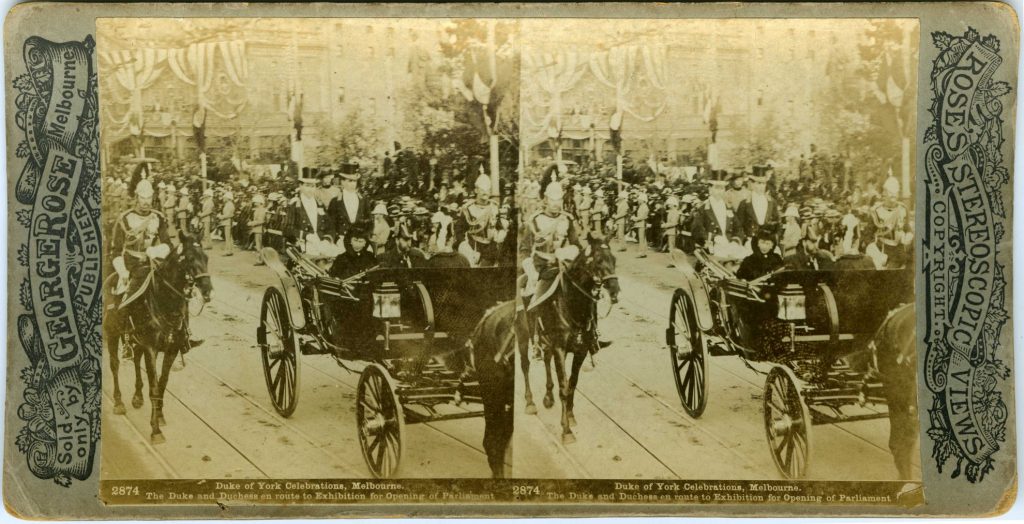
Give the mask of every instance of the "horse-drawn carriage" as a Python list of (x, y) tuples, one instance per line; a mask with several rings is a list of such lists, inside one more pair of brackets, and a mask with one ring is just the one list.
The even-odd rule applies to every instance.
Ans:
[(488, 308), (511, 298), (512, 288), (499, 283), (512, 281), (514, 268), (398, 268), (394, 269), (374, 268), (345, 279), (335, 278), (294, 247), (286, 247), (284, 257), (269, 247), (261, 252), (266, 263), (280, 278), (280, 286), (270, 287), (264, 292), (257, 335), (268, 392), (276, 412), (289, 418), (297, 407), (300, 371), (298, 355), (330, 355), (346, 370), (354, 371), (362, 364), (356, 394), (356, 423), (363, 456), (374, 478), (393, 477), (401, 463), (405, 424), (484, 416), (482, 409), (452, 409), (452, 405), (476, 408), (482, 402), (480, 382), (465, 345)]
[(684, 410), (694, 418), (701, 416), (707, 404), (709, 355), (737, 355), (747, 363), (766, 363), (768, 368), (763, 394), (764, 427), (772, 456), (781, 474), (788, 479), (805, 477), (811, 452), (811, 426), (887, 417), (887, 411), (873, 408), (884, 404), (886, 395), (870, 343), (892, 310), (913, 300), (913, 273), (906, 270), (863, 270), (779, 271), (749, 282), (739, 278), (704, 250), (695, 251), (696, 260), (672, 298), (669, 325), (666, 332), (677, 390)]

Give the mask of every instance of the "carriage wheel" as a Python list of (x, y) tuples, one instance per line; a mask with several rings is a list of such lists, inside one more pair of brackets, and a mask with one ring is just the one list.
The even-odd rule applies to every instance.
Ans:
[(261, 309), (261, 323), (257, 331), (257, 341), (260, 348), (266, 384), (274, 408), (282, 417), (289, 417), (296, 409), (299, 384), (299, 370), (297, 356), (297, 340), (289, 319), (286, 302), (283, 294), (277, 288), (268, 288), (264, 296)]
[(707, 347), (702, 335), (696, 325), (696, 318), (691, 299), (683, 290), (677, 288), (672, 301), (670, 311), (670, 322), (666, 334), (673, 368), (676, 387), (683, 408), (691, 417), (698, 418), (704, 412), (707, 402)]
[(765, 428), (770, 451), (780, 473), (787, 479), (800, 479), (806, 477), (811, 449), (811, 429), (812, 421), (808, 407), (800, 391), (794, 374), (788, 367), (774, 366), (767, 375), (763, 399)]
[(403, 452), (404, 414), (393, 382), (388, 372), (379, 364), (371, 363), (361, 373), (357, 388), (356, 401), (356, 420), (359, 439), (364, 458), (374, 478), (393, 478), (400, 464)]

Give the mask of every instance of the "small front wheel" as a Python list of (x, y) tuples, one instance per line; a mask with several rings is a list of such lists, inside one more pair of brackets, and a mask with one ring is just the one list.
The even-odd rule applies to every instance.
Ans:
[(260, 325), (257, 331), (257, 343), (260, 348), (266, 384), (274, 408), (282, 416), (288, 418), (296, 409), (299, 386), (299, 371), (297, 355), (297, 338), (290, 321), (284, 295), (276, 288), (268, 288), (264, 296), (261, 309)]
[(364, 458), (374, 478), (393, 478), (398, 470), (403, 452), (404, 414), (395, 386), (387, 370), (378, 364), (372, 363), (367, 365), (361, 374), (357, 387), (356, 402), (356, 419), (358, 435)]
[(682, 289), (676, 289), (670, 308), (670, 322), (665, 334), (670, 353), (676, 387), (682, 406), (688, 415), (698, 419), (706, 409), (708, 384), (707, 375), (707, 353), (706, 342), (696, 324), (696, 318), (692, 300)]
[(801, 393), (795, 376), (789, 368), (775, 365), (768, 374), (763, 395), (763, 404), (766, 435), (772, 456), (779, 471), (785, 479), (801, 479), (806, 478), (811, 450), (811, 429), (812, 421), (809, 409)]

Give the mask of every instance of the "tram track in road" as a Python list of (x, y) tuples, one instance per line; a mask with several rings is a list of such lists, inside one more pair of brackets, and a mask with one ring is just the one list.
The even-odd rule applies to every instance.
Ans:
[[(481, 447), (476, 446), (455, 434), (445, 430), (432, 423), (427, 422), (420, 425), (480, 455), (485, 460), (487, 455)], [(223, 299), (218, 296), (212, 301), (218, 308), (222, 306), (240, 316), (252, 320), (254, 325), (259, 322), (259, 316), (251, 311)], [(347, 382), (317, 366), (302, 366), (307, 370), (311, 370), (320, 376), (335, 384), (343, 387), (350, 392), (356, 392), (356, 386)], [(227, 381), (221, 377), (217, 376), (217, 380), (221, 381), (236, 393), (250, 403), (256, 406), (262, 411), (269, 414), (279, 421), (286, 420), (261, 405), (250, 397), (239, 390), (229, 385)], [(317, 445), (314, 437), (308, 435), (303, 432), (305, 438), (313, 444)], [(208, 369), (204, 368), (205, 372), (215, 375)], [(245, 337), (236, 331), (235, 334)], [(298, 428), (292, 428), (299, 432)], [(288, 423), (289, 427), (294, 426)], [(195, 358), (190, 360), (194, 362)]]
[[(167, 476), (162, 478), (178, 479), (182, 478), (181, 474), (156, 450), (150, 442), (149, 436), (144, 434), (127, 416), (116, 415), (110, 414), (105, 417), (106, 422), (112, 422), (121, 418), (137, 438), (136, 442), (140, 443), (141, 445), (154, 460)], [(103, 390), (104, 403), (109, 406), (113, 406), (114, 401), (112, 396)]]
[(349, 462), (323, 448), (315, 438), (296, 426), (286, 423), (284, 419), (274, 411), (268, 409), (253, 399), (246, 393), (240, 389), (232, 385), (225, 379), (194, 359), (190, 359), (190, 365), (199, 367), (202, 371), (215, 380), (219, 382), (237, 396), (249, 404), (262, 412), (285, 427), (290, 431), (300, 436), (315, 449), (319, 449), (323, 453), (338, 464), (340, 464), (354, 476), (358, 475), (356, 468)]

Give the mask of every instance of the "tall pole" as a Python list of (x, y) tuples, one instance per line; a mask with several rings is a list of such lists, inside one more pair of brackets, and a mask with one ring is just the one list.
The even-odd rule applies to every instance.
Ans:
[[(499, 137), (494, 127), (497, 122), (491, 122), (488, 130), (491, 182), (491, 194), (495, 196), (500, 196), (499, 157)], [(497, 86), (498, 81), (497, 77), (496, 56), (496, 21), (492, 19), (488, 21), (487, 44), (487, 49), (492, 82), (493, 82), (492, 89)], [(487, 104), (482, 109), (487, 111)]]

